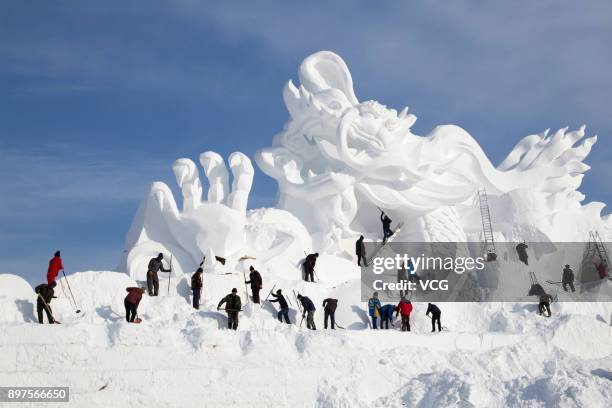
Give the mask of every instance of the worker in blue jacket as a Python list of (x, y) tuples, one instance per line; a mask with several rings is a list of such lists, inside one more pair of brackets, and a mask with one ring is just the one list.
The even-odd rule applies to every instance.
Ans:
[(393, 314), (395, 311), (395, 306), (391, 304), (387, 304), (387, 305), (382, 306), (379, 311), (380, 311), (381, 323), (381, 329), (383, 329), (383, 325), (384, 325), (384, 329), (389, 329), (389, 324), (390, 322), (393, 327)]
[[(380, 316), (380, 312), (381, 304), (378, 298), (378, 292), (374, 292), (372, 297), (368, 301), (368, 308), (369, 316), (371, 317), (373, 329), (377, 329), (377, 321)], [(382, 330), (382, 324), (381, 327)]]

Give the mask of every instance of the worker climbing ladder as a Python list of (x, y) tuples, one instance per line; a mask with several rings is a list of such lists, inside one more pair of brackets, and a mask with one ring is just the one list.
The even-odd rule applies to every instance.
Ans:
[(404, 224), (403, 222), (400, 222), (392, 232), (392, 234), (386, 241), (376, 248), (375, 248), (374, 252), (367, 260), (367, 264), (371, 264), (372, 261), (382, 249), (386, 247), (392, 242), (395, 240)]
[(479, 205), (480, 209), (483, 230), (483, 234), (485, 245), (486, 257), (487, 261), (493, 261), (497, 258), (492, 226), (490, 210), (488, 203), (488, 199), (486, 189), (482, 187), (478, 192)]

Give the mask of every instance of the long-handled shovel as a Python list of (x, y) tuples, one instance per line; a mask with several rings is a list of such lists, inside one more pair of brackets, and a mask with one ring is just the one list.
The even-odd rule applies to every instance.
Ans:
[[(69, 291), (75, 306), (75, 308), (77, 307), (77, 303), (72, 291), (68, 280), (64, 270), (62, 270), (62, 272), (66, 281)], [(81, 310), (77, 308), (75, 312), (77, 313), (77, 314), (81, 312)]]
[(173, 254), (171, 254), (170, 259), (170, 271), (168, 277), (169, 275), (168, 288), (168, 296), (170, 293), (170, 286), (171, 280), (172, 266)]

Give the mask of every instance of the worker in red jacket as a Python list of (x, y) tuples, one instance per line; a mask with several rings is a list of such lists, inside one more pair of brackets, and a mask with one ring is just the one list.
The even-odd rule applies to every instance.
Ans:
[[(128, 293), (124, 300), (124, 304), (126, 312), (126, 321), (129, 323), (134, 323), (137, 313), (137, 309), (140, 302), (142, 298), (143, 293), (145, 292), (144, 288), (134, 287), (129, 287), (125, 289)], [(139, 319), (135, 322), (140, 323)]]
[(59, 273), (59, 271), (64, 269), (60, 255), (60, 251), (58, 249), (55, 253), (53, 258), (49, 262), (47, 277), (48, 284), (51, 285), (52, 282), (55, 281)]
[(413, 309), (413, 307), (410, 301), (405, 299), (405, 297), (402, 297), (396, 309), (396, 318), (399, 313), (401, 316), (401, 323), (402, 321), (401, 331), (410, 331), (410, 315)]

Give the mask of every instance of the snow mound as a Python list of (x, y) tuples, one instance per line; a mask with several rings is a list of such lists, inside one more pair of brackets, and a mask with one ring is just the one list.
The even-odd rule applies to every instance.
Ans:
[(19, 322), (23, 321), (30, 322), (35, 320), (35, 308), (34, 310), (35, 296), (34, 291), (27, 281), (17, 275), (7, 274), (0, 274), (0, 322), (4, 323)]

